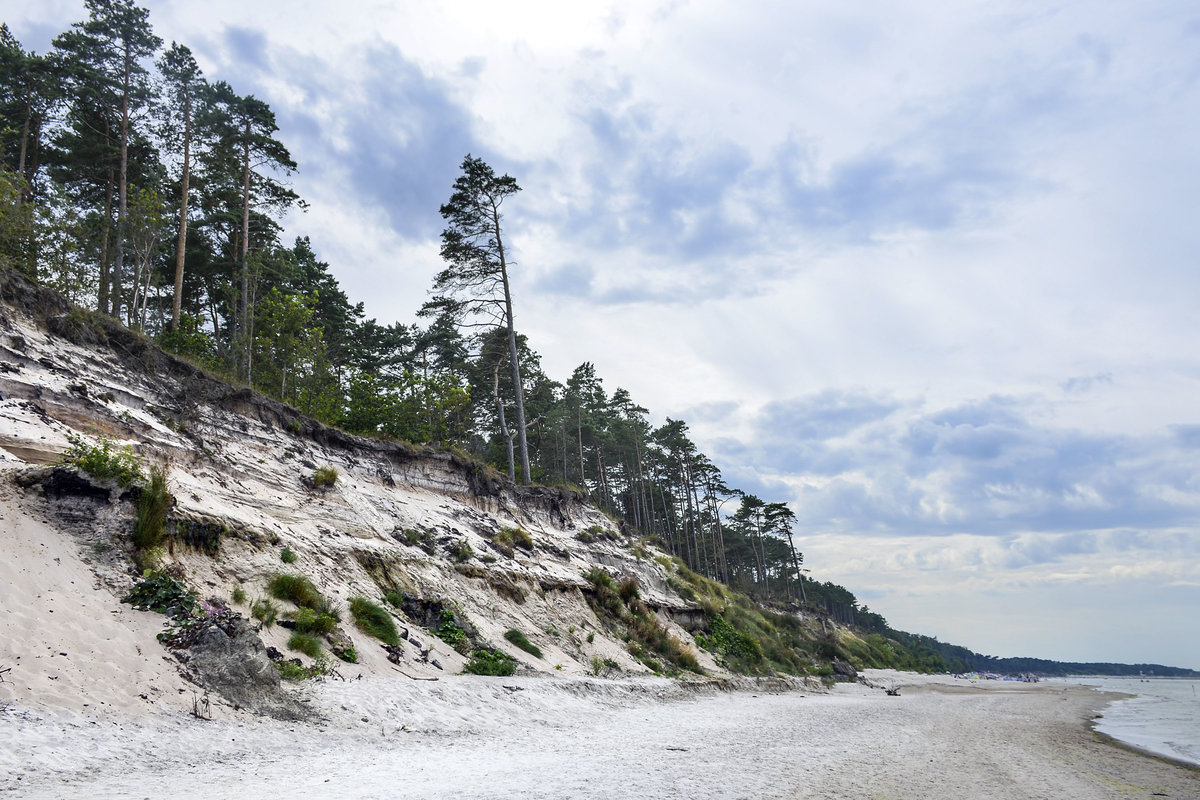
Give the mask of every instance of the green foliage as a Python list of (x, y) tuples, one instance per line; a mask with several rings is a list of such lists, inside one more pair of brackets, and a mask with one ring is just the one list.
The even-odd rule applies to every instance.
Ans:
[(232, 602), (239, 605), (244, 604), (247, 598), (246, 592), (242, 586), (237, 586), (232, 591), (231, 596)]
[(222, 365), (213, 339), (202, 328), (202, 318), (182, 311), (179, 328), (163, 330), (157, 340), (161, 347), (210, 372), (221, 372)]
[(34, 217), (34, 205), (22, 201), (22, 196), (29, 186), (20, 175), (0, 167), (0, 267), (14, 268), (30, 277), (35, 277), (37, 272), (36, 252), (33, 247)]
[(402, 607), (405, 599), (404, 593), (393, 589), (384, 593), (383, 598), (388, 604), (398, 609)]
[(593, 656), (590, 661), (590, 667), (593, 675), (597, 677), (620, 671), (620, 665), (614, 660), (610, 658), (602, 658), (598, 656)]
[(68, 434), (69, 448), (60, 455), (60, 463), (72, 465), (98, 479), (105, 480), (115, 480), (120, 486), (128, 487), (145, 481), (141, 460), (134, 453), (130, 445), (118, 446), (111, 440), (103, 436), (98, 436), (96, 444), (89, 444), (79, 436)]
[(349, 608), (357, 626), (366, 633), (390, 645), (397, 645), (401, 641), (393, 618), (383, 607), (361, 596), (356, 596), (349, 599)]
[(314, 658), (318, 657), (322, 652), (321, 640), (319, 636), (313, 634), (296, 631), (289, 639), (287, 645), (289, 649), (297, 651)]
[(518, 547), (529, 551), (533, 551), (534, 545), (532, 537), (530, 533), (522, 528), (518, 527), (503, 527), (498, 533), (496, 538), (505, 542), (512, 546)]
[(440, 623), (434, 633), (444, 642), (457, 650), (462, 645), (468, 640), (465, 630), (457, 624), (454, 612), (448, 609), (442, 609)]
[(276, 669), (280, 672), (281, 678), (291, 681), (299, 681), (314, 677), (310, 670), (302, 665), (295, 662), (296, 661), (282, 660), (273, 662)]
[(290, 547), (285, 547), (280, 554), (281, 561), (286, 564), (291, 564), (296, 562), (298, 558), (294, 551), (291, 550)]
[(540, 648), (531, 642), (524, 633), (517, 629), (513, 628), (506, 631), (504, 635), (505, 639), (521, 649), (539, 659), (543, 658), (543, 654)]
[(290, 601), (298, 606), (324, 612), (336, 617), (336, 612), (332, 606), (307, 577), (288, 573), (277, 573), (268, 580), (267, 588), (270, 594), (277, 599)]
[(336, 468), (329, 465), (317, 468), (314, 472), (312, 476), (313, 485), (317, 488), (326, 488), (334, 486), (338, 480), (339, 474)]
[(464, 563), (473, 557), (474, 551), (466, 541), (459, 539), (448, 546), (447, 551), (451, 558), (457, 563)]
[(335, 656), (344, 662), (349, 663), (358, 663), (356, 651), (353, 647), (348, 647), (342, 649), (334, 650), (333, 652)]
[(491, 676), (510, 676), (514, 674), (517, 664), (508, 656), (501, 651), (488, 648), (481, 648), (475, 650), (463, 669), (463, 673)]
[(318, 651), (311, 666), (307, 666), (297, 663), (300, 659), (290, 660), (273, 661), (275, 668), (279, 671), (282, 678), (286, 680), (298, 681), (320, 677), (331, 674), (333, 670), (324, 653), (320, 651), (318, 641)]
[(331, 614), (300, 606), (292, 616), (295, 626), (295, 630), (299, 633), (321, 635), (330, 633), (336, 629), (338, 620)]
[(514, 547), (519, 547), (528, 551), (532, 551), (534, 547), (532, 537), (527, 531), (518, 527), (504, 527), (491, 535), (491, 543), (502, 553), (511, 559), (515, 554)]
[(263, 627), (270, 628), (275, 622), (279, 613), (279, 607), (269, 599), (258, 599), (253, 604), (251, 608), (251, 613), (254, 618), (262, 622)]
[(166, 536), (166, 525), (169, 512), (174, 500), (168, 488), (165, 470), (157, 466), (150, 468), (150, 478), (137, 496), (136, 505), (136, 514), (132, 537), (135, 550), (135, 560), (142, 569), (148, 568), (155, 563)]
[(628, 577), (621, 582), (617, 590), (622, 601), (628, 604), (633, 600), (641, 598), (637, 580), (635, 577)]
[[(664, 658), (676, 667), (695, 672), (701, 671), (696, 655), (669, 632), (639, 597), (636, 580), (626, 580), (619, 587), (611, 574), (599, 567), (594, 567), (583, 575), (592, 584), (593, 590), (586, 598), (597, 615), (624, 626), (626, 637), (639, 654), (654, 653)], [(647, 665), (656, 672), (664, 671), (660, 665)]]
[(726, 657), (737, 666), (756, 664), (762, 661), (763, 653), (757, 639), (732, 627), (721, 615), (715, 615), (709, 618), (709, 637), (707, 641), (709, 649)]
[(428, 530), (408, 529), (404, 529), (400, 534), (404, 542), (409, 545), (417, 547), (432, 556), (435, 550), (434, 536), (433, 532)]
[(341, 424), (347, 430), (364, 435), (383, 436), (411, 442), (450, 444), (464, 441), (468, 436), (471, 399), (469, 391), (457, 376), (448, 374), (423, 374), (414, 370), (404, 370), (394, 375), (378, 375), (357, 371), (352, 373), (348, 382), (346, 408)]
[(163, 572), (148, 569), (141, 579), (121, 601), (140, 609), (153, 611), (173, 617), (187, 616), (201, 609), (200, 603), (193, 592), (180, 581)]
[(591, 583), (598, 589), (604, 588), (616, 591), (616, 584), (613, 576), (601, 567), (595, 566), (584, 573), (583, 577)]

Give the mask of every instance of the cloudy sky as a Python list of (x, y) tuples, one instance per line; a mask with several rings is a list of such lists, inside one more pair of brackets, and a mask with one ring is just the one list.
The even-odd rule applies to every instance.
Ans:
[[(505, 208), (516, 257), (516, 321), (560, 380), (585, 359), (662, 420), (682, 417), (734, 486), (792, 504), (800, 521), (798, 541), (815, 576), (843, 583), (893, 624), (994, 654), (1200, 666), (1200, 282), (1200, 7), (1193, 2), (714, 2), (504, 2), (145, 1), (158, 35), (191, 46), (207, 76), (269, 101), (300, 169), (294, 185), (312, 209), (287, 221), (290, 233), (308, 235), (348, 292), (382, 322), (412, 321), (437, 269), (441, 205), (467, 152), (516, 177), (524, 190)], [(53, 36), (85, 15), (78, 0), (0, 1), (4, 18), (25, 46), (44, 52)]]

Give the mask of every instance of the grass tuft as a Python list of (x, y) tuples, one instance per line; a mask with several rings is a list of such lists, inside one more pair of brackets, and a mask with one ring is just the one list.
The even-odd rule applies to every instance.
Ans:
[(394, 621), (388, 611), (378, 604), (364, 597), (358, 596), (349, 598), (349, 608), (357, 627), (369, 635), (387, 644), (396, 645), (400, 643), (400, 638)]
[(275, 603), (268, 599), (257, 599), (251, 607), (251, 613), (254, 618), (260, 621), (265, 628), (270, 628), (275, 622), (279, 613), (279, 608)]
[(516, 664), (512, 658), (500, 651), (487, 648), (482, 648), (474, 651), (469, 661), (464, 665), (463, 672), (471, 674), (493, 676), (512, 676), (515, 672)]
[(267, 588), (271, 595), (277, 599), (290, 601), (298, 606), (316, 610), (325, 610), (329, 604), (308, 577), (287, 573), (277, 573), (268, 580)]
[(166, 525), (169, 513), (174, 501), (168, 487), (166, 472), (163, 468), (156, 466), (151, 468), (149, 480), (138, 495), (136, 503), (136, 517), (132, 537), (135, 550), (135, 561), (140, 569), (150, 568), (157, 562), (166, 536)]
[(320, 637), (316, 635), (297, 631), (289, 639), (287, 646), (289, 649), (297, 651), (314, 658), (318, 657), (322, 651), (322, 647)]
[(531, 642), (520, 630), (514, 628), (506, 631), (504, 635), (505, 639), (521, 649), (539, 659), (543, 658), (543, 654), (540, 648)]
[(338, 471), (334, 466), (327, 465), (317, 468), (314, 472), (312, 476), (313, 485), (317, 488), (325, 488), (334, 486), (337, 482), (339, 475)]

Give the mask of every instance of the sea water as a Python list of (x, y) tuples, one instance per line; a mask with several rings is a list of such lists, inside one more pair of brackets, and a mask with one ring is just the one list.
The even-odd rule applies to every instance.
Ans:
[(1104, 711), (1096, 727), (1098, 731), (1127, 744), (1164, 756), (1200, 766), (1200, 680), (1160, 678), (1133, 679), (1119, 678), (1089, 678), (1073, 680), (1108, 691), (1121, 692), (1135, 696), (1111, 703)]

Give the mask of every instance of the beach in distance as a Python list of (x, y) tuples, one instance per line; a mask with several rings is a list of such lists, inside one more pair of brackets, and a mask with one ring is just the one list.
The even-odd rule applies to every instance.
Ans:
[(452, 677), (433, 682), (375, 677), (318, 683), (305, 689), (315, 712), (310, 722), (282, 722), (224, 711), (208, 721), (176, 709), (91, 711), (10, 701), (0, 717), (0, 798), (62, 798), (317, 796), (329, 798), (933, 798), (1200, 798), (1200, 771), (1120, 747), (1093, 731), (1089, 724), (1116, 695), (1064, 681), (1029, 684), (961, 679), (872, 670), (865, 674), (868, 684), (842, 684), (830, 691), (696, 688), (665, 679), (620, 680)]

